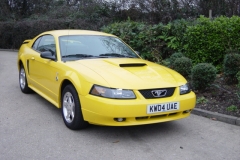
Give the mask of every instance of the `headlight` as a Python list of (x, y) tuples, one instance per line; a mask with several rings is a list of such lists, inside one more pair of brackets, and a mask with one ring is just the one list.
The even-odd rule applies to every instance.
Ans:
[(92, 95), (103, 97), (117, 99), (135, 99), (136, 97), (132, 90), (118, 89), (104, 87), (96, 85), (94, 85), (91, 90), (90, 93)]
[(190, 92), (191, 90), (188, 83), (187, 84), (180, 86), (180, 95), (186, 94)]

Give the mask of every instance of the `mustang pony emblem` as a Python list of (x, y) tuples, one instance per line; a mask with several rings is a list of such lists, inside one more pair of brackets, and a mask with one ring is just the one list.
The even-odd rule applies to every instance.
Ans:
[(163, 97), (167, 94), (167, 90), (165, 89), (163, 90), (155, 90), (151, 91), (152, 95), (155, 97)]

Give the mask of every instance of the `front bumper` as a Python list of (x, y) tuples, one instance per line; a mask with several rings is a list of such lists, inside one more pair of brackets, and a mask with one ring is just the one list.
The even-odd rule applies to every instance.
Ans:
[[(83, 114), (84, 120), (92, 124), (111, 126), (124, 126), (139, 125), (157, 123), (175, 120), (185, 118), (189, 116), (191, 111), (195, 106), (196, 102), (196, 98), (195, 93), (191, 92), (185, 95), (180, 95), (175, 93), (173, 96), (167, 98), (151, 99), (146, 99), (139, 94), (135, 95), (138, 97), (136, 99), (126, 100), (109, 99), (90, 95), (84, 96), (80, 96), (81, 105)], [(163, 112), (159, 113), (147, 114), (147, 105), (152, 104), (167, 103), (170, 102), (179, 102), (180, 105), (179, 110), (175, 111)], [(119, 122), (113, 120), (117, 118), (124, 118), (125, 121)]]

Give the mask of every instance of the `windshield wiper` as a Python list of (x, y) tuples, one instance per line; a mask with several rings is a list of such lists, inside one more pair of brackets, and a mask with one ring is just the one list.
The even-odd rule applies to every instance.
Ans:
[(105, 56), (112, 57), (122, 57), (131, 58), (135, 58), (137, 57), (123, 55), (122, 54), (114, 53), (108, 53), (104, 54), (100, 54), (99, 56), (102, 57), (100, 56), (104, 56), (107, 57)]
[(79, 58), (104, 58), (115, 57), (130, 58), (135, 58), (137, 57), (130, 56), (126, 56), (121, 54), (113, 53), (107, 53), (105, 54), (100, 54), (99, 56), (95, 56), (86, 54), (75, 54), (67, 55), (63, 55), (62, 58), (73, 58), (71, 57), (76, 58), (74, 57)]
[(94, 57), (96, 56), (85, 54), (73, 54), (69, 55), (65, 55), (61, 57), (63, 58), (67, 58), (72, 57), (83, 58)]

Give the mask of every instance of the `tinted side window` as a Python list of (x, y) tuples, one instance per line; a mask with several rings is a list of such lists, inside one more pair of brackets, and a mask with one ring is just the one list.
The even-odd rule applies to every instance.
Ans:
[(42, 52), (46, 51), (51, 50), (55, 52), (56, 52), (56, 47), (54, 37), (50, 35), (45, 35), (44, 37), (43, 35), (39, 43), (39, 44), (36, 49), (37, 50), (41, 52)]
[(36, 50), (39, 43), (42, 37), (39, 37), (34, 43), (32, 47), (35, 51)]

